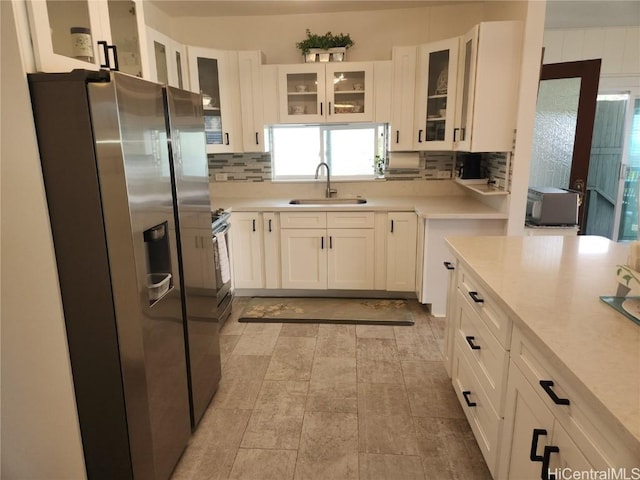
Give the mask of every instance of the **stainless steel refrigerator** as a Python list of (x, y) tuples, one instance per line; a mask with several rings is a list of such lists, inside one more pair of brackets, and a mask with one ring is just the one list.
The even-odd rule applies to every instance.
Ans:
[(87, 474), (90, 479), (169, 479), (193, 429), (214, 393), (220, 378), (220, 368), (215, 280), (205, 272), (213, 266), (209, 193), (201, 99), (194, 95), (115, 72), (77, 70), (70, 73), (28, 75), (55, 251)]

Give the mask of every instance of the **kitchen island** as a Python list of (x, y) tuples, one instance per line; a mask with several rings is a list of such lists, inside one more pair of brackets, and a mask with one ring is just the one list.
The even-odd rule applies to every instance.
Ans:
[[(457, 263), (457, 295), (450, 297), (452, 317), (448, 319), (454, 388), (463, 376), (478, 389), (478, 408), (483, 399), (492, 399), (492, 385), (476, 372), (483, 361), (478, 344), (488, 345), (495, 336), (503, 348), (504, 360), (489, 377), (506, 380), (490, 406), (495, 425), (488, 427), (478, 420), (468, 401), (463, 406), (478, 438), (478, 431), (497, 431), (495, 442), (482, 450), (495, 477), (523, 478), (547, 466), (567, 465), (574, 468), (599, 470), (614, 467), (640, 467), (640, 326), (600, 300), (600, 296), (616, 295), (616, 265), (626, 263), (629, 247), (601, 237), (500, 237), (448, 238), (447, 243)], [(462, 331), (486, 325), (492, 333), (477, 334), (469, 340), (458, 341)], [(553, 450), (561, 442), (573, 448), (571, 459), (567, 460), (569, 447)], [(527, 419), (532, 419), (526, 431), (520, 432), (519, 426), (527, 424)], [(460, 394), (461, 403), (475, 394)], [(531, 461), (532, 449), (537, 451), (539, 459)]]

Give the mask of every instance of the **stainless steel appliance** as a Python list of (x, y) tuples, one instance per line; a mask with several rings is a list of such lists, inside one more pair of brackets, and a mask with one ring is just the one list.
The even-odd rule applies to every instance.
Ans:
[(211, 213), (211, 218), (212, 240), (214, 247), (214, 264), (215, 276), (217, 287), (217, 314), (220, 321), (220, 329), (231, 314), (233, 294), (231, 288), (231, 280), (229, 247), (229, 233), (231, 226), (229, 221), (231, 214), (223, 209), (219, 209)]
[(193, 428), (215, 390), (220, 374), (215, 285), (202, 269), (214, 257), (210, 239), (209, 200), (201, 100), (199, 96), (174, 90), (117, 72), (76, 70), (70, 73), (28, 75), (54, 243), (87, 475), (91, 479), (169, 479)]
[(530, 187), (528, 191), (526, 218), (526, 222), (536, 225), (556, 226), (565, 225), (577, 225), (578, 221), (579, 193), (553, 187)]

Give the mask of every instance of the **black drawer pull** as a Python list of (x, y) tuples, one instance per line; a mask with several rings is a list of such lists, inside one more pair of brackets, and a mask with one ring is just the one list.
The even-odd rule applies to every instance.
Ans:
[(478, 296), (478, 292), (474, 291), (469, 291), (468, 293), (474, 302), (479, 303), (484, 303), (484, 300), (480, 297)]
[(324, 249), (324, 237), (321, 237), (321, 249)]
[(550, 445), (544, 447), (542, 463), (541, 474), (541, 480), (556, 480), (556, 475), (549, 471), (550, 457), (551, 453), (559, 453), (560, 449), (556, 446)]
[(478, 350), (482, 348), (478, 345), (476, 345), (472, 342), (474, 342), (475, 338), (474, 336), (466, 336), (465, 338), (467, 342), (472, 350)]
[(453, 133), (453, 140), (455, 143), (456, 139), (456, 133), (461, 129), (457, 128), (454, 128)]
[(466, 138), (465, 130), (467, 129), (464, 128), (462, 128), (460, 129), (461, 133), (461, 141), (464, 141)]
[(332, 246), (332, 236), (329, 236), (329, 247), (330, 249), (334, 248)]
[(257, 132), (255, 132), (255, 137), (256, 145), (259, 145), (259, 133)]
[(540, 380), (539, 383), (555, 404), (560, 405), (570, 405), (570, 400), (565, 398), (561, 398), (556, 395), (552, 388), (554, 386), (554, 382), (550, 380)]
[(446, 261), (442, 263), (444, 264), (444, 265), (447, 270), (455, 270), (455, 268), (451, 262)]
[(331, 102), (328, 102), (328, 115), (331, 115)]
[(269, 219), (268, 222), (268, 232), (272, 233), (272, 219)]
[(422, 134), (423, 130), (421, 129), (419, 129), (418, 136), (418, 143), (422, 143)]
[(399, 143), (399, 130), (397, 130), (396, 133), (396, 143)]
[(394, 233), (394, 220), (391, 220), (391, 227), (390, 232), (393, 233)]
[(323, 113), (323, 104), (324, 103), (320, 102), (320, 114), (322, 117)]
[(252, 221), (252, 231), (255, 232), (256, 230), (256, 221), (254, 218)]
[(469, 396), (471, 393), (471, 391), (463, 391), (462, 394), (465, 400), (465, 401), (469, 407), (474, 407), (478, 404), (476, 402), (472, 402), (469, 400)]
[(533, 429), (531, 446), (530, 459), (532, 462), (536, 461), (543, 462), (543, 456), (537, 454), (538, 445), (539, 437), (542, 435), (547, 435), (547, 429)]
[(225, 133), (225, 145), (230, 145), (230, 140), (229, 133)]

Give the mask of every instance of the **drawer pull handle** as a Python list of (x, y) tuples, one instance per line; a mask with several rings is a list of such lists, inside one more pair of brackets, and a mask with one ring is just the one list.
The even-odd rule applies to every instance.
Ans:
[(472, 342), (474, 342), (475, 338), (474, 336), (466, 336), (465, 338), (467, 342), (472, 350), (478, 350), (482, 348), (478, 345), (476, 345)]
[(324, 237), (321, 237), (321, 249), (324, 249)]
[(484, 300), (480, 297), (478, 296), (478, 292), (474, 291), (469, 291), (468, 293), (474, 302), (479, 303), (484, 303)]
[(552, 388), (554, 386), (554, 382), (550, 380), (540, 380), (539, 383), (555, 404), (560, 405), (570, 405), (570, 400), (565, 398), (561, 398), (556, 395)]
[(446, 261), (442, 263), (444, 264), (444, 265), (447, 270), (455, 270), (455, 268), (451, 262)]
[(549, 472), (550, 457), (551, 453), (559, 453), (559, 449), (557, 446), (549, 445), (544, 447), (543, 457), (542, 461), (541, 478), (543, 480), (556, 480), (556, 475)]
[(543, 460), (543, 456), (537, 454), (539, 436), (543, 435), (547, 435), (547, 429), (533, 429), (532, 440), (531, 445), (530, 460), (533, 462), (537, 461), (542, 462)]
[(256, 232), (256, 221), (254, 218), (252, 221), (252, 231), (255, 232)]
[(268, 232), (271, 233), (272, 231), (272, 219), (269, 219), (268, 222)]
[(469, 396), (471, 393), (471, 391), (463, 391), (462, 394), (465, 400), (466, 404), (470, 407), (474, 407), (478, 404), (476, 402), (472, 402), (469, 400)]

